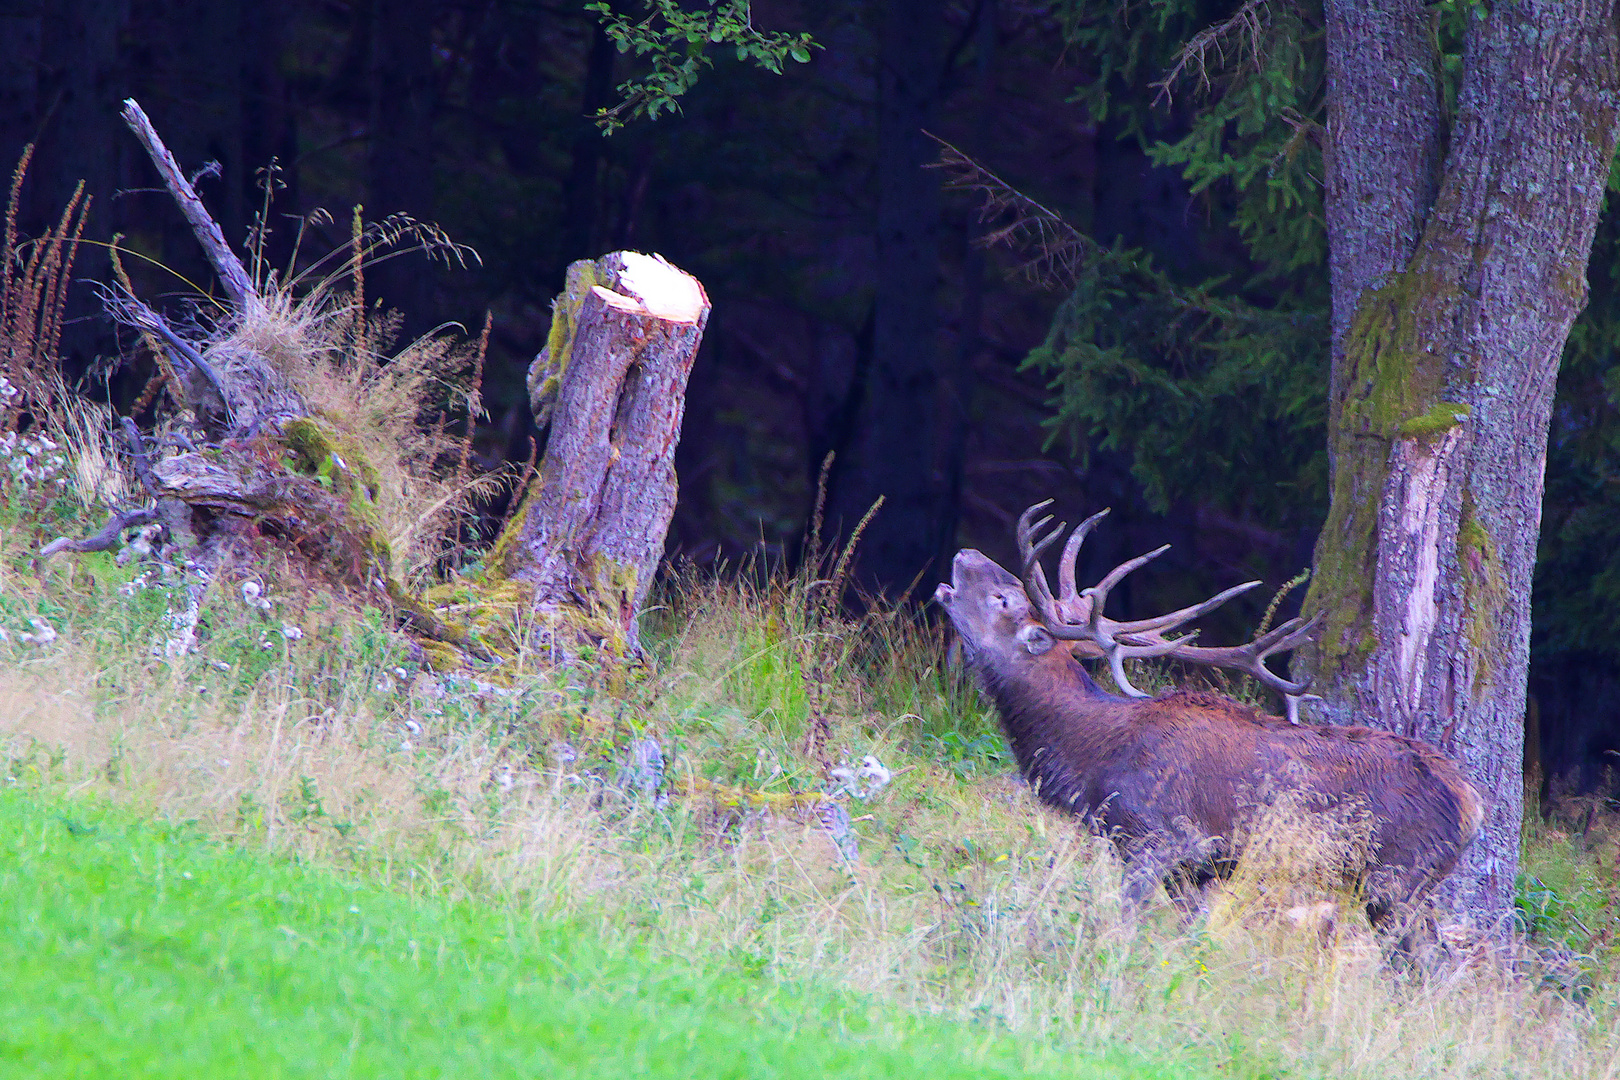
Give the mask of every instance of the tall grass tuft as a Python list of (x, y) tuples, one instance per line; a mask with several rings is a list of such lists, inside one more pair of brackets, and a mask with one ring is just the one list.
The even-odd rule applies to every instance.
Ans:
[(60, 381), (45, 377), (58, 371), (60, 338), (73, 266), (92, 202), (80, 182), (67, 202), (57, 224), (43, 236), (27, 241), (19, 239), (17, 225), (21, 192), (34, 148), (28, 144), (14, 169), (0, 242), (0, 357), (4, 362), (0, 374), (16, 392), (0, 400), (0, 431), (15, 431), (25, 408), (38, 420), (54, 428), (62, 410), (72, 406), (60, 396)]

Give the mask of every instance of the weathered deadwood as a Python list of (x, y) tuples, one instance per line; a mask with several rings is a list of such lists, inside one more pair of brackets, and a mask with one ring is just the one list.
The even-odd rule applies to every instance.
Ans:
[(285, 537), (307, 557), (324, 567), (334, 580), (368, 589), (381, 589), (386, 575), (387, 547), (363, 519), (365, 508), (352, 506), (313, 477), (288, 469), (279, 458), (278, 447), (267, 440), (224, 450), (179, 453), (160, 459), (151, 468), (158, 496), (177, 499), (190, 506), (250, 519)]
[[(212, 434), (235, 437), (252, 436), (268, 425), (307, 414), (309, 409), (295, 389), (264, 358), (240, 349), (222, 351), (217, 341), (205, 358), (204, 351), (175, 332), (161, 316), (132, 295), (118, 290), (108, 296), (106, 306), (112, 317), (165, 341), (177, 368), (186, 373), (182, 393)], [(223, 233), (136, 101), (127, 98), (123, 117), (149, 154), (241, 316), (263, 313), (266, 304), (239, 258), (224, 241)]]
[(548, 344), (530, 368), (528, 386), (537, 422), (551, 429), (535, 482), (497, 553), (499, 574), (533, 585), (536, 610), (560, 609), (583, 614), (579, 638), (620, 638), (610, 644), (632, 656), (640, 652), (637, 619), (661, 557), (676, 498), (674, 455), (684, 411), (684, 392), (711, 306), (699, 282), (659, 257), (619, 251), (595, 261), (579, 261), (570, 266), (567, 291), (557, 299)]
[(246, 268), (225, 241), (222, 231), (203, 205), (191, 184), (137, 102), (132, 98), (125, 100), (122, 118), (141, 142), (186, 218), (193, 232), (236, 307), (244, 312), (263, 302)]
[(150, 524), (160, 520), (156, 509), (144, 508), (114, 513), (100, 531), (80, 541), (63, 536), (40, 548), (39, 557), (41, 561), (47, 560), (59, 552), (85, 553), (106, 551), (116, 546), (123, 531), (128, 528)]
[[(130, 417), (119, 423), (137, 476), (157, 506), (116, 514), (99, 533), (83, 540), (61, 538), (44, 547), (42, 555), (110, 549), (129, 526), (162, 522), (185, 565), (209, 574), (230, 563), (258, 557), (269, 544), (295, 550), (312, 576), (388, 610), (415, 634), (455, 645), (460, 652), (491, 663), (499, 658), (471, 632), (447, 623), (391, 573), (393, 550), (378, 518), (374, 472), (324, 419), (314, 415), (295, 380), (274, 364), (253, 335), (285, 315), (267, 304), (137, 103), (129, 100), (123, 116), (147, 150), (218, 273), (234, 306), (205, 339), (189, 339), (130, 292), (128, 282), (103, 294), (111, 317), (139, 329), (167, 351), (182, 379), (168, 382), (178, 402), (194, 411), (212, 443), (201, 450), (180, 430), (158, 444), (180, 446), (185, 452), (155, 457)], [(188, 585), (189, 599), (180, 633), (164, 645), (165, 655), (178, 655), (192, 647), (206, 575)]]
[(253, 436), (265, 428), (308, 414), (308, 407), (299, 392), (268, 361), (226, 338), (207, 346), (207, 352), (177, 333), (159, 313), (128, 293), (114, 292), (104, 297), (105, 308), (115, 320), (160, 338), (168, 347), (169, 356), (176, 370), (183, 374), (175, 393), (213, 436), (220, 438)]
[(389, 574), (387, 543), (369, 519), (370, 507), (353, 478), (327, 487), (315, 477), (287, 469), (268, 438), (222, 451), (187, 452), (165, 457), (151, 467), (159, 496), (254, 524), (255, 532), (277, 535), (333, 583), (355, 589), (375, 603), (392, 609), (402, 622), (423, 636), (446, 642), (483, 661), (498, 659), (481, 642), (463, 629), (447, 624)]
[[(227, 390), (219, 376), (197, 348), (174, 331), (161, 316), (133, 295), (119, 291), (106, 297), (105, 307), (113, 318), (152, 337), (166, 346), (173, 367), (184, 373), (181, 382), (174, 388), (184, 397), (184, 403), (201, 412), (211, 406), (229, 419), (231, 410)], [(219, 398), (217, 403), (210, 401), (209, 389)], [(200, 379), (205, 385), (198, 385)]]
[(145, 444), (133, 420), (126, 416), (120, 418), (120, 429), (130, 453), (133, 466), (140, 481), (147, 492), (154, 496), (158, 494)]

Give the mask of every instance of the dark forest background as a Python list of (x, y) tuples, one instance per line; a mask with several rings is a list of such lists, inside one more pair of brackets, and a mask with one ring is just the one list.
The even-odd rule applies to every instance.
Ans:
[[(367, 289), (403, 315), (403, 335), (494, 317), (477, 450), (486, 468), (528, 456), (533, 427), (522, 385), (569, 262), (622, 248), (659, 252), (704, 282), (714, 310), (689, 390), (670, 554), (705, 565), (797, 558), (825, 454), (837, 452), (827, 497), (831, 529), (845, 532), (880, 493), (887, 503), (861, 542), (861, 581), (870, 590), (926, 596), (960, 545), (1009, 562), (1016, 514), (1049, 496), (1068, 518), (1113, 506), (1082, 560), (1093, 579), (1120, 560), (1168, 541), (1173, 551), (1116, 593), (1120, 616), (1165, 608), (1254, 576), (1279, 584), (1307, 566), (1325, 508), (1326, 269), (1320, 226), (1319, 63), (1321, 25), (1307, 2), (1292, 9), (1299, 49), (1202, 88), (1196, 76), (1166, 101), (1158, 85), (1181, 43), (1237, 4), (1163, 4), (1154, 20), (1125, 24), (1115, 6), (1002, 0), (762, 0), (752, 8), (757, 27), (810, 32), (821, 48), (779, 77), (721, 59), (672, 114), (603, 136), (592, 118), (637, 71), (580, 3), (515, 0), (0, 0), (0, 162), (36, 143), (20, 224), (26, 235), (45, 231), (81, 178), (94, 198), (88, 237), (123, 242), (194, 282), (208, 281), (193, 239), (118, 116), (121, 99), (137, 97), (187, 170), (218, 162), (199, 187), (229, 239), (245, 238), (274, 178), (269, 258), (286, 265), (303, 215), (325, 207), (333, 222), (310, 227), (308, 251), (346, 244), (352, 208), (435, 221), (482, 257), (467, 269), (399, 257), (368, 273)], [(1592, 300), (1567, 349), (1549, 457), (1533, 647), (1528, 764), (1591, 791), (1620, 751), (1620, 524), (1619, 207), (1611, 199), (1591, 265)], [(1071, 224), (1092, 248), (1074, 274), (1019, 273), (1030, 252), (975, 244), (990, 229), (971, 194), (949, 189), (932, 132)], [(104, 377), (114, 403), (133, 402), (148, 373), (100, 313), (93, 284), (112, 274), (104, 251), (81, 252), (64, 355), (78, 378)], [(184, 291), (181, 279), (131, 263), (144, 296)], [(1210, 634), (1252, 630), (1270, 589)]]

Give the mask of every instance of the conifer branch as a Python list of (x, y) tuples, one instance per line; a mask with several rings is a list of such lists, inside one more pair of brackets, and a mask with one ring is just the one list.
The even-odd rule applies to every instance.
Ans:
[(982, 248), (1005, 244), (1021, 258), (1016, 272), (1043, 288), (1071, 288), (1084, 262), (1102, 250), (1097, 242), (1068, 223), (1060, 214), (1020, 191), (947, 141), (928, 133), (942, 147), (939, 159), (927, 167), (942, 169), (946, 175), (945, 188), (972, 193), (982, 198), (978, 219), (990, 227), (973, 242)]
[(1159, 91), (1153, 104), (1171, 104), (1172, 86), (1190, 71), (1196, 72), (1198, 90), (1205, 93), (1209, 88), (1209, 61), (1211, 52), (1215, 54), (1217, 68), (1228, 67), (1228, 49), (1235, 52), (1238, 68), (1247, 63), (1259, 71), (1263, 49), (1263, 36), (1270, 19), (1270, 0), (1246, 0), (1242, 7), (1226, 20), (1204, 29), (1189, 39), (1177, 55), (1175, 63), (1162, 79), (1149, 85)]

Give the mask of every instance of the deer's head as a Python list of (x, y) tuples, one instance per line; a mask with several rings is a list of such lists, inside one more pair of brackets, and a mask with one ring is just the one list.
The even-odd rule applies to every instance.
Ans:
[(938, 585), (934, 598), (948, 613), (959, 635), (970, 663), (1004, 669), (1009, 665), (1026, 664), (1050, 651), (1057, 641), (1036, 616), (1021, 580), (975, 549), (963, 549), (953, 559), (951, 583)]
[(1083, 541), (1108, 511), (1100, 511), (1070, 532), (1059, 563), (1059, 592), (1054, 596), (1039, 559), (1063, 533), (1067, 525), (1036, 517), (1051, 501), (1028, 508), (1018, 520), (1017, 539), (1022, 562), (1018, 578), (972, 548), (957, 553), (951, 583), (940, 585), (934, 597), (947, 610), (971, 662), (1008, 672), (1006, 665), (1031, 664), (1063, 641), (1077, 657), (1107, 659), (1116, 685), (1129, 697), (1147, 697), (1130, 683), (1122, 663), (1127, 659), (1165, 656), (1185, 663), (1239, 670), (1283, 695), (1290, 721), (1297, 723), (1297, 708), (1309, 681), (1288, 681), (1265, 667), (1269, 655), (1294, 648), (1308, 639), (1320, 615), (1308, 621), (1296, 617), (1239, 647), (1194, 646), (1192, 635), (1165, 636), (1261, 583), (1255, 580), (1228, 589), (1196, 605), (1141, 620), (1117, 621), (1103, 615), (1109, 592), (1131, 572), (1163, 554), (1168, 545), (1118, 565), (1094, 587), (1078, 589), (1075, 567)]

